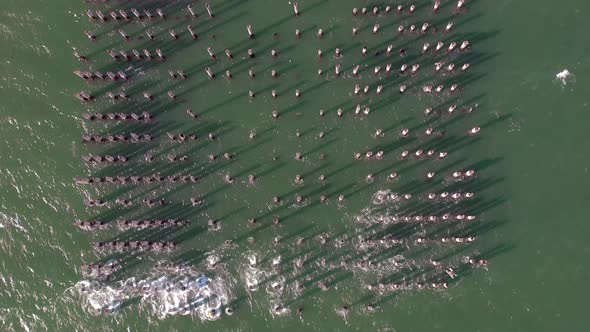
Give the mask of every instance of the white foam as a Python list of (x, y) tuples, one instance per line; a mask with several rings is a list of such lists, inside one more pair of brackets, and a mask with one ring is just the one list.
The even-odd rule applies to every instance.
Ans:
[(388, 201), (386, 199), (391, 190), (387, 189), (388, 190), (381, 190), (376, 192), (373, 196), (372, 203), (375, 205), (379, 205), (384, 203)]
[(555, 79), (559, 81), (563, 86), (565, 86), (569, 83), (573, 83), (575, 81), (575, 77), (574, 76), (568, 69), (565, 69), (555, 75)]
[(171, 316), (180, 315), (194, 315), (202, 320), (215, 320), (221, 318), (222, 308), (229, 303), (231, 295), (228, 283), (223, 279), (219, 277), (214, 278), (204, 275), (193, 269), (181, 269), (172, 273), (161, 271), (150, 277), (136, 281), (133, 277), (126, 280), (117, 282), (113, 285), (94, 281), (84, 280), (77, 283), (75, 287), (82, 300), (85, 309), (92, 314), (112, 314), (117, 312), (125, 302), (138, 297), (140, 302), (146, 304), (151, 310), (154, 315), (161, 319)]

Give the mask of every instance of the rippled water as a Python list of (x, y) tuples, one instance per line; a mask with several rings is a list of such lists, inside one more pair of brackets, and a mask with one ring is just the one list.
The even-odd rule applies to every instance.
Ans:
[[(134, 40), (125, 44), (118, 35), (87, 21), (86, 8), (131, 7), (124, 1), (98, 5), (74, 1), (6, 1), (0, 8), (0, 220), (0, 327), (6, 331), (75, 330), (185, 330), (191, 328), (218, 330), (306, 329), (321, 330), (560, 330), (581, 331), (585, 326), (584, 295), (589, 274), (586, 256), (588, 157), (584, 148), (589, 66), (581, 32), (588, 30), (586, 1), (558, 4), (547, 1), (467, 1), (468, 11), (455, 18), (455, 30), (444, 41), (471, 39), (470, 71), (460, 78), (464, 94), (432, 96), (419, 90), (423, 84), (448, 84), (448, 76), (438, 77), (427, 68), (433, 60), (416, 57), (423, 42), (420, 38), (394, 37), (397, 24), (446, 24), (453, 2), (444, 0), (440, 15), (430, 14), (431, 1), (416, 1), (416, 16), (351, 16), (352, 7), (398, 5), (391, 1), (301, 0), (302, 16), (294, 18), (288, 0), (211, 1), (217, 17), (209, 21), (200, 2), (194, 2), (202, 17), (192, 22), (180, 0), (166, 4), (168, 20), (124, 26)], [(138, 47), (147, 41), (134, 38), (150, 26), (169, 59), (160, 65), (137, 62), (122, 67), (131, 78), (127, 84), (86, 83), (71, 73), (76, 69), (108, 71), (118, 67), (103, 50)], [(73, 177), (154, 174), (195, 174), (203, 179), (198, 185), (76, 186)], [(374, 51), (391, 43), (408, 49), (408, 62), (424, 61), (420, 74), (410, 78), (375, 78), (369, 71), (390, 61), (359, 54), (363, 45)], [(102, 220), (114, 224), (118, 219), (143, 220), (174, 218), (191, 221), (191, 226), (178, 229), (121, 231), (115, 227), (89, 234), (73, 226), (75, 220)], [(179, 242), (179, 250), (172, 253), (99, 253), (89, 245), (97, 241), (136, 241), (144, 239)], [(157, 142), (135, 146), (91, 146), (80, 143), (82, 133), (128, 133), (132, 131), (157, 135)], [(146, 125), (91, 123), (82, 117), (83, 112), (131, 111), (130, 107), (155, 113), (155, 121)], [(153, 105), (134, 101), (122, 108), (109, 103), (104, 95), (108, 90), (124, 90), (135, 96), (147, 89), (157, 97)], [(95, 167), (80, 160), (87, 153), (127, 154), (133, 159), (124, 166)], [(460, 107), (479, 104), (474, 114), (427, 118), (422, 114), (425, 107), (447, 108), (453, 102)], [(444, 161), (399, 161), (400, 151), (420, 149), (450, 152)], [(445, 137), (435, 143), (421, 137), (404, 141), (397, 136), (403, 127), (418, 135), (431, 125), (445, 130)], [(445, 213), (475, 215), (475, 222), (428, 223), (415, 217), (443, 217)], [(102, 280), (82, 269), (84, 264), (111, 263), (111, 279)], [(447, 176), (455, 170), (477, 169), (477, 177), (469, 183), (451, 184)], [(370, 85), (373, 92), (379, 79), (386, 88), (382, 95), (353, 96), (353, 84)], [(427, 193), (475, 192), (475, 200), (428, 199)], [(194, 144), (170, 143), (165, 133), (195, 133), (201, 140)], [(355, 161), (353, 153), (385, 150), (385, 160)], [(258, 78), (250, 81), (245, 50), (251, 47), (259, 52), (253, 64)], [(96, 94), (98, 100), (86, 106), (72, 96), (82, 89)], [(172, 203), (164, 208), (141, 207), (141, 200), (161, 198)], [(186, 164), (170, 164), (165, 158), (172, 153), (190, 156)], [(186, 39), (185, 25), (190, 22), (201, 37), (194, 43)], [(105, 199), (107, 208), (84, 207), (84, 199)], [(70, 56), (74, 47), (92, 59), (86, 65)], [(183, 34), (179, 42), (171, 42), (166, 31), (170, 25)], [(369, 116), (352, 116), (357, 103), (371, 108)], [(464, 133), (474, 125), (482, 128), (481, 136), (467, 140)], [(172, 80), (167, 71), (183, 69), (189, 80)], [(135, 202), (129, 210), (113, 205), (117, 197)], [(208, 80), (202, 68), (208, 64), (218, 75), (217, 80)], [(183, 110), (191, 108), (203, 118), (191, 123)], [(94, 30), (100, 39), (92, 44), (81, 31)], [(257, 39), (247, 40), (245, 25), (253, 24)], [(211, 46), (221, 60), (209, 61), (205, 47)], [(411, 91), (400, 97), (395, 90), (405, 81)], [(335, 63), (342, 63), (344, 74), (338, 79), (333, 73)], [(436, 171), (438, 177), (431, 184), (424, 179), (428, 171)], [(358, 79), (350, 75), (352, 66), (363, 64)], [(164, 94), (172, 89), (180, 99), (170, 103)], [(369, 33), (375, 21), (381, 23), (379, 37)], [(236, 57), (231, 63), (222, 52), (229, 47)], [(203, 205), (192, 207), (190, 197), (202, 197)], [(362, 28), (355, 39), (349, 35), (353, 25)], [(345, 56), (337, 60), (331, 56), (337, 46)], [(248, 184), (247, 174), (257, 174), (257, 184)], [(277, 80), (269, 77), (271, 67), (280, 70)], [(234, 77), (230, 82), (222, 74), (229, 67)], [(235, 155), (231, 162), (220, 157), (226, 151)], [(304, 33), (300, 41), (293, 38), (296, 27)], [(207, 163), (208, 154), (219, 155), (219, 161)], [(400, 176), (393, 182), (386, 179), (393, 170)], [(315, 37), (318, 27), (326, 33), (321, 41)], [(304, 153), (301, 163), (292, 159), (296, 152)], [(268, 53), (277, 48), (280, 57), (273, 60)], [(429, 35), (423, 39), (434, 43), (440, 35)], [(275, 108), (282, 115), (275, 121), (270, 115)], [(280, 207), (271, 202), (274, 195), (282, 198)], [(325, 51), (322, 60), (316, 57), (318, 47)], [(232, 185), (223, 182), (227, 174), (234, 178)], [(382, 138), (373, 135), (378, 128), (385, 130)], [(205, 138), (210, 131), (217, 135), (212, 142)], [(211, 219), (219, 221), (215, 229), (206, 223)], [(404, 62), (395, 55), (395, 70)], [(246, 91), (254, 90), (258, 96), (251, 100)], [(153, 163), (145, 160), (146, 153), (157, 158)], [(338, 107), (345, 111), (343, 119), (336, 116)], [(487, 268), (478, 263), (481, 258), (489, 261)], [(255, 130), (256, 141), (247, 138)], [(274, 88), (280, 97), (270, 97)], [(247, 221), (256, 217), (256, 227)]]

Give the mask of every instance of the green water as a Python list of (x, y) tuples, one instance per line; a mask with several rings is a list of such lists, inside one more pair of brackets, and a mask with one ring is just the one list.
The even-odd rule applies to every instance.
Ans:
[[(587, 59), (588, 1), (467, 1), (468, 11), (454, 18), (455, 28), (451, 34), (420, 37), (395, 37), (394, 27), (428, 21), (439, 28), (450, 19), (452, 3), (444, 1), (439, 15), (430, 14), (431, 1), (418, 1), (415, 16), (351, 17), (352, 7), (384, 7), (389, 1), (300, 0), (302, 15), (296, 19), (287, 0), (211, 1), (217, 18), (209, 21), (200, 1), (193, 4), (202, 16), (190, 23), (200, 37), (193, 43), (184, 29), (189, 20), (184, 4), (164, 6), (169, 16), (166, 22), (94, 25), (83, 15), (86, 8), (107, 8), (77, 1), (4, 1), (0, 10), (1, 62), (0, 150), (0, 326), (4, 331), (81, 330), (268, 330), (459, 331), (584, 331), (588, 321), (583, 295), (588, 293), (586, 200), (588, 172), (584, 130), (587, 119), (589, 63)], [(132, 303), (114, 316), (92, 316), (72, 287), (83, 278), (78, 267), (105, 259), (91, 250), (90, 242), (146, 238), (180, 241), (179, 253), (133, 258), (117, 278), (143, 275), (160, 259), (186, 263), (205, 273), (228, 280), (234, 314), (209, 323), (186, 315), (159, 320), (145, 303)], [(442, 179), (452, 171), (473, 168), (479, 176), (467, 186), (479, 199), (459, 205), (461, 211), (479, 216), (473, 225), (388, 227), (383, 230), (412, 241), (417, 237), (436, 238), (461, 234), (479, 236), (472, 245), (414, 244), (360, 253), (384, 261), (398, 254), (415, 263), (414, 270), (366, 272), (317, 265), (322, 257), (334, 265), (342, 259), (358, 260), (357, 235), (369, 236), (372, 229), (355, 221), (363, 209), (370, 208), (373, 193), (385, 189), (419, 196), (428, 191), (443, 191)], [(379, 295), (365, 287), (385, 278), (410, 281), (442, 275), (425, 267), (431, 257), (456, 267), (463, 256), (478, 254), (490, 261), (489, 269), (463, 269), (447, 290), (405, 290)], [(104, 51), (109, 49), (160, 48), (169, 56), (166, 62), (131, 63), (129, 83), (86, 83), (71, 73), (75, 69), (108, 71), (120, 67)], [(81, 232), (71, 224), (76, 219), (158, 218), (170, 216), (193, 221), (190, 227), (173, 232)], [(473, 48), (454, 63), (472, 62), (470, 70), (451, 79), (432, 73), (433, 56), (417, 57), (423, 41), (470, 39)], [(281, 296), (269, 295), (264, 286), (249, 296), (243, 278), (246, 251), (258, 253), (266, 270), (307, 284), (303, 295), (287, 291)], [(204, 179), (197, 185), (75, 186), (74, 176), (143, 175), (196, 174)], [(157, 141), (144, 145), (91, 146), (80, 143), (82, 133), (125, 133), (134, 132), (155, 134)], [(89, 123), (80, 116), (84, 111), (116, 112), (148, 109), (156, 119), (149, 125)], [(166, 208), (85, 208), (84, 198), (111, 200), (161, 197), (173, 203)], [(126, 167), (91, 168), (80, 159), (86, 153), (125, 154), (133, 158)], [(416, 77), (372, 76), (372, 67), (392, 62), (394, 72), (404, 62), (423, 65)], [(473, 114), (426, 118), (423, 109), (453, 103), (479, 106)], [(431, 97), (417, 90), (426, 82), (435, 84), (456, 81), (466, 89), (462, 95)], [(414, 151), (419, 148), (450, 152), (444, 161), (401, 161), (396, 158), (403, 149)], [(379, 50), (391, 43), (408, 51), (407, 59), (359, 54), (362, 46)], [(429, 125), (446, 130), (444, 139), (399, 139), (398, 132), (406, 127), (419, 136)], [(107, 32), (120, 24), (134, 38), (151, 25), (158, 40), (122, 42), (120, 35)], [(197, 133), (198, 142), (180, 144), (168, 142), (166, 132)], [(125, 89), (133, 101), (111, 104), (103, 93)], [(385, 160), (355, 161), (353, 153), (385, 150)], [(223, 259), (218, 269), (208, 272), (203, 259), (213, 250)], [(278, 318), (269, 313), (275, 300), (288, 305), (292, 313)], [(85, 106), (72, 96), (81, 89), (95, 94), (98, 100)], [(355, 83), (372, 86), (370, 94), (358, 98), (351, 95)], [(190, 161), (171, 165), (165, 158), (169, 153), (188, 154)], [(309, 259), (301, 272), (293, 272), (293, 258), (307, 254)], [(564, 86), (554, 76), (566, 68), (576, 77)], [(372, 107), (368, 118), (352, 115), (356, 103)], [(183, 69), (190, 79), (173, 81), (166, 71)], [(187, 206), (188, 197), (202, 197), (207, 204), (200, 209)], [(219, 232), (207, 231), (206, 223), (211, 217), (222, 222)], [(268, 269), (269, 260), (281, 254), (283, 261), (281, 270)], [(71, 56), (72, 46), (91, 59), (83, 64)], [(466, 137), (466, 131), (475, 125), (483, 127), (478, 138)], [(157, 98), (153, 103), (144, 102), (140, 92), (149, 90)], [(182, 38), (172, 42), (166, 31), (172, 25)], [(322, 247), (316, 241), (318, 234), (328, 234), (331, 242)], [(351, 308), (346, 320), (335, 313), (343, 304)], [(81, 31), (96, 31), (99, 40), (92, 44)], [(183, 111), (189, 107), (202, 118), (193, 122)], [(354, 64), (363, 65), (358, 79), (349, 76)], [(427, 171), (437, 171), (436, 181), (428, 184), (424, 178)], [(248, 40), (245, 26), (252, 23), (257, 38)], [(218, 76), (210, 81), (202, 69), (209, 65)], [(401, 177), (393, 184), (384, 180), (392, 170)], [(405, 95), (395, 92), (402, 80), (410, 87)], [(332, 288), (324, 293), (315, 284), (324, 279)], [(382, 24), (378, 37), (369, 33), (374, 22)], [(243, 59), (249, 47), (257, 52), (256, 60)], [(334, 63), (341, 63), (344, 74), (334, 78)], [(207, 58), (208, 45), (217, 53), (217, 63)], [(173, 90), (180, 100), (171, 103), (164, 94)], [(259, 177), (256, 186), (247, 185), (248, 173)], [(377, 127), (385, 131), (383, 138), (370, 137)], [(222, 53), (226, 47), (235, 55), (232, 63)], [(348, 239), (343, 248), (334, 247), (336, 238)], [(298, 236), (308, 239), (303, 247), (293, 245)], [(141, 158), (151, 152), (157, 159), (149, 164)], [(293, 185), (295, 174), (303, 175), (303, 185)], [(280, 196), (284, 205), (274, 207), (272, 196)], [(236, 179), (230, 186), (222, 180), (227, 173)], [(224, 248), (222, 242), (231, 238), (237, 247)], [(336, 61), (332, 55), (337, 46), (344, 56)], [(350, 37), (353, 25), (362, 28), (357, 37)], [(226, 151), (235, 155), (231, 162), (220, 158)], [(258, 74), (254, 81), (246, 73), (251, 66)], [(374, 94), (377, 83), (385, 87), (380, 97)], [(230, 82), (222, 76), (228, 68), (234, 76)], [(259, 226), (248, 226), (247, 219), (256, 217)], [(305, 197), (303, 204), (294, 204), (296, 194)], [(377, 305), (376, 312), (366, 312), (369, 302)], [(293, 32), (298, 27), (304, 35), (297, 41)], [(377, 178), (370, 184), (364, 180), (370, 172)], [(324, 39), (316, 38), (317, 28), (325, 30)], [(329, 203), (319, 204), (319, 195), (327, 195)], [(294, 161), (295, 152), (303, 153), (304, 161)], [(206, 160), (210, 153), (219, 157), (213, 164)], [(278, 246), (270, 243), (277, 235), (283, 239)], [(272, 68), (279, 70), (277, 79), (269, 77)], [(218, 137), (211, 142), (205, 138), (210, 131)], [(321, 173), (328, 177), (324, 185), (317, 180)], [(271, 48), (280, 52), (276, 60), (270, 56)], [(132, 6), (111, 1), (113, 8)], [(247, 98), (248, 89), (257, 92), (254, 99)], [(338, 108), (345, 110), (342, 119), (335, 116)], [(272, 109), (280, 112), (279, 120), (271, 117)], [(322, 48), (325, 57), (318, 60), (317, 49)], [(253, 129), (257, 134), (255, 141), (247, 138)], [(273, 217), (281, 218), (281, 225), (272, 225)], [(378, 207), (369, 214), (385, 213)], [(274, 88), (280, 97), (270, 97)]]

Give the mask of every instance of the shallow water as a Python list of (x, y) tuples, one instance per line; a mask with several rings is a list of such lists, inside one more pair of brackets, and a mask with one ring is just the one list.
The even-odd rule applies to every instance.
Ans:
[[(0, 74), (0, 152), (0, 325), (3, 330), (185, 330), (193, 326), (213, 330), (283, 329), (417, 331), (582, 330), (586, 322), (582, 294), (588, 293), (585, 234), (589, 229), (585, 219), (588, 173), (584, 129), (588, 119), (587, 82), (589, 63), (585, 53), (588, 3), (580, 0), (562, 4), (546, 1), (467, 1), (468, 11), (454, 18), (455, 28), (449, 35), (397, 36), (393, 30), (400, 24), (446, 24), (452, 12), (452, 3), (444, 1), (440, 14), (431, 15), (429, 1), (416, 1), (416, 15), (351, 16), (353, 6), (384, 7), (389, 1), (300, 0), (302, 15), (294, 19), (288, 0), (211, 1), (217, 18), (209, 21), (200, 2), (193, 4), (201, 15), (196, 21), (188, 18), (184, 0), (166, 5), (167, 21), (119, 24), (135, 39), (126, 43), (107, 25), (89, 23), (84, 13), (86, 8), (131, 7), (116, 1), (100, 5), (67, 1), (6, 1), (0, 11)], [(73, 177), (153, 174), (195, 174), (203, 180), (197, 184), (100, 186), (75, 185)], [(422, 42), (471, 40), (471, 51), (444, 58), (459, 64), (470, 61), (468, 73), (450, 76), (432, 74), (434, 56), (418, 57)], [(180, 229), (119, 231), (116, 226), (90, 234), (71, 225), (76, 220), (101, 220), (115, 225), (118, 218), (139, 219), (178, 218), (192, 223)], [(175, 253), (103, 255), (92, 250), (91, 241), (176, 240), (181, 246)], [(138, 132), (157, 136), (152, 144), (83, 145), (79, 139), (84, 132), (97, 134)], [(160, 47), (169, 56), (166, 61), (114, 63), (104, 50)], [(88, 122), (82, 112), (125, 112), (148, 110), (156, 117), (149, 124)], [(106, 71), (125, 67), (129, 83), (83, 82), (71, 72), (77, 69)], [(121, 266), (108, 281), (90, 281), (80, 266), (115, 259)], [(476, 215), (476, 222), (410, 223), (403, 218), (449, 212)], [(87, 153), (128, 155), (131, 161), (123, 166), (94, 167), (80, 160)], [(392, 62), (395, 72), (403, 62), (423, 64), (417, 76), (372, 75), (372, 67)], [(398, 160), (397, 155), (407, 149), (449, 151), (449, 157), (442, 161)], [(463, 94), (430, 96), (419, 90), (423, 84), (455, 81), (465, 88)], [(446, 108), (454, 103), (460, 107), (479, 104), (474, 113), (427, 118), (422, 114), (425, 107)], [(476, 199), (455, 203), (451, 200), (425, 201), (425, 192), (474, 191)], [(407, 58), (361, 55), (360, 48), (383, 49), (390, 43), (408, 50)], [(477, 178), (467, 183), (451, 184), (446, 177), (454, 170), (476, 169)], [(196, 133), (198, 142), (171, 143), (165, 133)], [(356, 161), (353, 153), (384, 150), (384, 160)], [(132, 96), (131, 102), (110, 103), (104, 93), (123, 90)], [(204, 275), (211, 279), (207, 292), (199, 293), (189, 281)], [(81, 89), (96, 94), (97, 101), (84, 105), (72, 96)], [(429, 125), (445, 131), (445, 138), (427, 140), (422, 133)], [(489, 259), (488, 269), (469, 268), (465, 256)], [(143, 207), (140, 200), (161, 198), (172, 203), (160, 208)], [(155, 43), (134, 38), (148, 27), (158, 35)], [(449, 289), (418, 289), (418, 283), (448, 282)], [(84, 207), (84, 199), (104, 199), (110, 206), (101, 208)], [(473, 243), (444, 243), (441, 238), (477, 236)], [(352, 93), (355, 83), (372, 87), (369, 95), (357, 97)], [(190, 77), (186, 80), (172, 80), (167, 71), (183, 69)], [(84, 64), (70, 56), (73, 46), (91, 59)], [(188, 154), (188, 162), (169, 163), (167, 154)], [(353, 116), (357, 103), (371, 108), (369, 116)], [(115, 198), (133, 200), (133, 208), (113, 207)], [(192, 42), (184, 29), (190, 21), (200, 40)], [(91, 308), (110, 305), (116, 312), (97, 315)], [(483, 128), (479, 137), (466, 137), (466, 131), (475, 125)], [(172, 25), (182, 38), (172, 41), (166, 31)], [(252, 23), (257, 38), (248, 40), (245, 26)], [(189, 107), (202, 118), (194, 122), (183, 111)], [(97, 32), (98, 40), (92, 44), (81, 31)], [(400, 139), (400, 129), (410, 127), (413, 138)], [(205, 65), (217, 72), (216, 80), (206, 79)], [(146, 89), (157, 99), (146, 103), (140, 95)], [(203, 198), (202, 206), (190, 206), (190, 196)], [(207, 58), (208, 45), (217, 53), (217, 63)], [(256, 60), (245, 59), (248, 47), (257, 51)], [(219, 220), (220, 230), (210, 230), (208, 219)], [(350, 75), (352, 66), (362, 64), (358, 78)], [(378, 37), (369, 32), (376, 21), (381, 25)], [(334, 64), (342, 63), (342, 77), (335, 77)], [(395, 91), (401, 83), (410, 87), (403, 96)], [(459, 275), (453, 280), (444, 271), (451, 266)], [(432, 183), (424, 179), (429, 170), (438, 173)], [(179, 101), (168, 101), (167, 90), (175, 91)], [(394, 170), (400, 177), (392, 183), (385, 179)], [(235, 55), (232, 62), (222, 53), (226, 47)], [(362, 28), (356, 38), (350, 36), (353, 25)], [(256, 185), (248, 184), (248, 173), (257, 175)], [(222, 76), (229, 67), (234, 77), (230, 82)], [(342, 49), (342, 59), (332, 57), (336, 47)], [(247, 77), (250, 66), (256, 70), (256, 80)], [(292, 32), (298, 27), (304, 33), (299, 41)], [(374, 93), (377, 83), (385, 87), (381, 96)], [(226, 151), (235, 155), (230, 162), (221, 157)], [(321, 41), (315, 36), (319, 27), (326, 33)], [(283, 199), (279, 207), (271, 202), (274, 195)], [(408, 201), (391, 194), (413, 194)], [(377, 128), (384, 129), (383, 137), (372, 136)], [(280, 73), (275, 80), (269, 76), (273, 67)], [(303, 161), (294, 161), (295, 152), (303, 153)], [(207, 162), (209, 153), (219, 156), (215, 162)], [(157, 160), (145, 162), (145, 154), (152, 154)], [(248, 89), (257, 92), (254, 99), (247, 98)], [(280, 119), (271, 118), (272, 109), (279, 111)], [(275, 60), (269, 55), (272, 48), (280, 54)], [(226, 174), (234, 178), (232, 185), (224, 182)], [(319, 195), (326, 195), (328, 203), (319, 203)], [(568, 79), (555, 76), (567, 69)], [(258, 135), (254, 141), (247, 138), (252, 130)], [(257, 226), (248, 225), (248, 218), (256, 218)], [(301, 174), (303, 183), (295, 183), (295, 174)], [(228, 306), (235, 310), (231, 316), (223, 312)], [(339, 107), (345, 112), (342, 118), (335, 116)], [(211, 318), (209, 308), (221, 309)], [(139, 291), (148, 281), (153, 288)], [(372, 236), (373, 244), (361, 240)], [(318, 60), (317, 49), (325, 54)]]

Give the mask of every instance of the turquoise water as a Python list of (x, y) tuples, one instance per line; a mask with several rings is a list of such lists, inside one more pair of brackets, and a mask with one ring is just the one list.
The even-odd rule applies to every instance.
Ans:
[[(293, 329), (415, 331), (583, 330), (586, 322), (582, 294), (587, 293), (588, 266), (585, 262), (587, 155), (583, 137), (587, 110), (588, 61), (585, 56), (588, 3), (574, 0), (562, 5), (547, 1), (467, 1), (467, 11), (454, 18), (455, 28), (449, 35), (395, 36), (395, 26), (429, 22), (436, 27), (448, 23), (452, 4), (445, 1), (438, 15), (430, 14), (430, 1), (416, 1), (416, 15), (351, 16), (352, 7), (383, 7), (389, 2), (331, 1), (300, 1), (302, 14), (295, 19), (288, 1), (225, 1), (211, 1), (217, 18), (209, 21), (200, 2), (192, 4), (202, 14), (197, 21), (188, 19), (184, 1), (163, 6), (169, 19), (119, 25), (135, 40), (125, 43), (113, 30), (115, 24), (91, 24), (84, 15), (86, 8), (132, 7), (114, 2), (98, 5), (77, 2), (7, 1), (0, 12), (2, 43), (0, 191), (1, 277), (0, 320), (3, 330), (185, 330), (189, 328), (217, 330)], [(108, 286), (135, 276), (137, 280), (167, 274), (153, 267), (159, 262), (185, 263), (192, 277), (204, 272), (219, 284), (235, 313), (213, 321), (200, 320), (199, 315), (159, 318), (152, 298), (134, 296), (114, 315), (93, 315), (78, 283), (86, 278), (79, 267), (109, 258), (127, 259)], [(442, 179), (453, 170), (476, 169), (478, 178), (457, 188), (474, 191), (478, 199), (459, 204), (457, 210), (478, 216), (477, 222), (435, 226), (367, 225), (371, 217), (410, 215), (430, 211), (419, 198), (431, 191), (455, 190)], [(75, 69), (107, 71), (120, 67), (106, 54), (105, 49), (155, 48), (160, 47), (169, 56), (165, 62), (133, 62), (126, 67), (130, 80), (125, 84), (86, 83), (71, 73)], [(473, 48), (453, 61), (472, 63), (468, 72), (451, 78), (432, 73), (434, 58), (417, 56), (423, 41), (470, 39)], [(115, 229), (84, 233), (71, 224), (76, 220), (157, 219), (165, 216), (190, 220), (192, 225), (181, 230), (121, 232)], [(153, 174), (195, 174), (203, 179), (197, 185), (75, 186), (73, 177)], [(145, 239), (178, 241), (181, 247), (176, 253), (157, 255), (96, 255), (90, 242)], [(90, 123), (82, 118), (82, 112), (130, 112), (137, 109), (156, 115), (148, 125)], [(80, 143), (82, 133), (128, 133), (133, 131), (157, 136), (150, 144), (89, 145)], [(260, 280), (285, 280), (283, 293), (269, 292), (264, 283), (257, 292), (247, 292), (248, 254), (258, 255)], [(129, 155), (131, 161), (123, 167), (94, 168), (82, 162), (81, 156), (90, 153)], [(374, 65), (392, 63), (395, 72), (403, 62), (423, 65), (416, 76), (371, 75)], [(400, 151), (421, 149), (450, 152), (444, 161), (399, 161)], [(407, 241), (402, 245), (364, 250), (357, 237), (389, 234)], [(460, 106), (479, 104), (474, 114), (425, 118), (425, 107), (445, 108), (454, 103)], [(428, 96), (419, 87), (448, 80), (465, 87), (463, 94)], [(375, 192), (386, 190), (413, 194), (414, 201), (402, 204), (372, 204)], [(407, 57), (361, 56), (361, 46), (382, 50), (389, 44), (407, 49)], [(461, 260), (477, 254), (490, 261), (488, 269), (461, 269)], [(478, 236), (473, 245), (445, 245), (435, 241), (442, 236)], [(449, 282), (449, 290), (419, 290), (411, 285), (436, 279)], [(386, 280), (406, 285), (404, 290), (377, 292), (366, 288)], [(170, 143), (165, 133), (195, 133), (200, 140), (189, 143)], [(111, 104), (103, 94), (124, 88), (133, 100)], [(384, 150), (384, 160), (356, 161), (353, 153)], [(161, 197), (172, 203), (164, 208), (141, 207), (141, 199)], [(81, 90), (92, 92), (98, 99), (85, 106), (72, 97)], [(430, 125), (445, 132), (445, 138), (427, 140), (422, 133)], [(355, 266), (365, 256), (382, 265), (371, 272)], [(85, 208), (83, 199), (105, 199), (110, 208)], [(351, 95), (355, 83), (371, 86), (371, 93), (361, 97)], [(165, 158), (169, 153), (189, 155), (188, 163), (169, 163)], [(134, 199), (133, 208), (112, 208), (115, 198)], [(136, 39), (148, 26), (156, 33), (157, 42)], [(273, 303), (282, 303), (291, 312), (277, 316), (270, 313)], [(188, 80), (171, 80), (167, 70), (185, 70)], [(356, 104), (371, 107), (369, 116), (353, 116)], [(183, 27), (190, 21), (200, 40), (192, 42)], [(83, 64), (71, 56), (73, 46), (91, 59)], [(572, 73), (565, 85), (554, 76), (566, 68)], [(206, 258), (214, 255), (222, 260), (214, 269), (208, 268)], [(483, 129), (478, 137), (466, 137), (466, 131), (476, 125)], [(452, 265), (460, 274), (450, 281), (443, 270)], [(208, 231), (209, 218), (221, 221), (220, 231)], [(172, 42), (166, 31), (171, 25), (182, 37)], [(206, 205), (190, 207), (189, 197), (202, 197)], [(292, 267), (297, 257), (308, 258), (301, 271)], [(249, 41), (245, 26), (252, 23), (257, 38)], [(209, 65), (218, 75), (210, 81), (202, 69)], [(98, 40), (92, 44), (81, 31), (97, 32)], [(193, 122), (184, 112), (189, 107), (202, 118)], [(211, 46), (220, 61), (211, 62), (205, 50)], [(349, 75), (354, 64), (362, 65), (358, 79)], [(156, 101), (144, 102), (141, 91), (151, 91)], [(401, 139), (397, 133), (408, 127), (413, 138)], [(390, 184), (385, 177), (396, 170), (400, 179)], [(257, 52), (255, 61), (245, 58), (248, 47)], [(335, 78), (334, 64), (341, 63), (344, 74)], [(425, 182), (427, 171), (436, 171), (435, 182)], [(296, 281), (306, 285), (305, 292), (292, 291)], [(165, 93), (173, 90), (179, 99), (170, 103)], [(257, 175), (257, 185), (248, 185), (248, 173)], [(381, 24), (379, 36), (370, 32), (375, 21)], [(395, 91), (401, 83), (409, 86), (404, 96)], [(232, 63), (222, 53), (226, 47), (235, 55)], [(378, 127), (385, 132), (381, 139), (370, 136)], [(432, 240), (423, 246), (414, 243), (419, 236)], [(274, 207), (272, 196), (280, 196), (284, 205)], [(281, 255), (280, 268), (273, 268), (271, 260)], [(295, 174), (303, 175), (303, 185), (294, 185)], [(247, 76), (250, 66), (258, 73), (254, 81)], [(356, 38), (349, 33), (355, 25), (362, 28)], [(222, 76), (227, 68), (234, 74), (230, 82)], [(350, 308), (345, 318), (337, 313), (344, 305)], [(430, 259), (441, 260), (442, 267), (430, 267)], [(342, 49), (342, 59), (332, 57), (336, 47)], [(381, 83), (385, 91), (378, 97), (373, 91)], [(330, 240), (325, 246), (318, 243), (321, 233)], [(307, 239), (302, 247), (294, 244), (298, 236)], [(220, 157), (225, 152), (235, 155), (231, 162)], [(145, 162), (145, 153), (154, 154), (155, 162)], [(364, 181), (368, 173), (376, 175), (372, 184)], [(315, 35), (320, 27), (326, 35), (320, 41)], [(321, 280), (331, 287), (326, 291), (319, 290)], [(319, 204), (319, 195), (326, 195), (329, 203)], [(234, 178), (234, 184), (223, 183), (227, 174)], [(276, 79), (269, 77), (272, 67), (279, 71)], [(444, 203), (440, 210), (453, 210), (454, 205)], [(218, 161), (208, 162), (208, 154), (218, 155)], [(294, 160), (295, 152), (303, 153), (303, 161)], [(256, 218), (258, 226), (249, 226), (247, 219)], [(303, 32), (300, 40), (293, 35), (298, 27)], [(272, 48), (280, 54), (275, 60), (269, 55)], [(280, 112), (279, 120), (270, 117), (273, 110)], [(257, 139), (248, 140), (249, 132), (256, 131)], [(294, 202), (298, 194), (305, 199), (300, 205)], [(247, 96), (248, 89), (257, 93), (253, 100)], [(376, 306), (375, 312), (367, 312), (368, 303)], [(341, 119), (336, 114), (338, 107), (345, 112)], [(324, 185), (317, 178), (326, 174)], [(215, 141), (205, 138), (215, 132)]]

